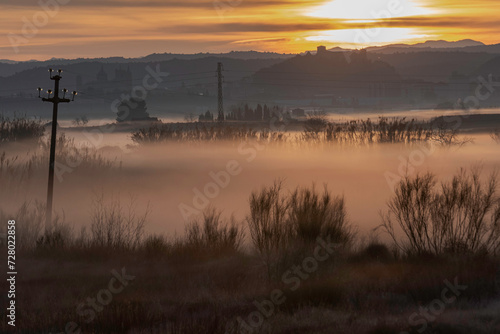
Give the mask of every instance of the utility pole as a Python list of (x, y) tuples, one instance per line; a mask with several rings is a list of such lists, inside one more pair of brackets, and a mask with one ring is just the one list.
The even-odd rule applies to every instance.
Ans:
[(220, 122), (223, 122), (225, 118), (224, 114), (223, 103), (223, 78), (222, 74), (223, 66), (221, 62), (220, 63), (219, 61), (217, 70), (218, 76), (218, 119), (216, 119)]
[[(54, 96), (51, 98), (52, 90), (48, 90), (48, 98), (42, 98), (42, 102), (49, 102), (53, 103), (53, 108), (52, 127), (51, 138), (50, 155), (47, 197), (46, 208), (46, 227), (45, 225), (46, 232), (50, 232), (52, 221), (52, 208), (53, 196), (54, 174), (55, 160), (56, 140), (58, 105), (60, 103), (68, 103), (75, 99), (74, 98), (77, 93), (73, 90), (73, 99), (66, 99), (65, 96), (68, 91), (67, 89), (62, 89), (63, 95), (62, 99), (59, 96), (59, 83), (62, 77), (61, 76), (62, 70), (58, 69), (58, 75), (52, 76), (53, 69), (49, 69), (50, 79), (55, 81), (54, 90)], [(39, 99), (43, 88), (38, 87)]]

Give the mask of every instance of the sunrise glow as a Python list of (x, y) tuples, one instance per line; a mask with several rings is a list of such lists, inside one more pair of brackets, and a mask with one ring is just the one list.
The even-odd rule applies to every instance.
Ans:
[[(26, 60), (33, 59), (49, 59), (55, 54), (63, 58), (112, 56), (121, 55), (129, 57), (143, 56), (151, 53), (174, 52), (185, 53), (208, 52), (225, 52), (233, 50), (255, 50), (281, 52), (301, 52), (315, 49), (317, 42), (327, 43), (329, 47), (361, 47), (392, 43), (414, 43), (432, 39), (460, 40), (463, 36), (489, 44), (499, 43), (495, 27), (499, 23), (496, 14), (500, 9), (500, 3), (482, 0), (469, 4), (446, 0), (344, 0), (272, 1), (244, 0), (240, 1), (218, 0), (212, 1), (190, 0), (180, 2), (154, 0), (146, 2), (123, 0), (110, 0), (87, 2), (68, 2), (49, 9), (31, 1), (23, 0), (0, 4), (0, 59)], [(359, 37), (360, 30), (366, 37)]]

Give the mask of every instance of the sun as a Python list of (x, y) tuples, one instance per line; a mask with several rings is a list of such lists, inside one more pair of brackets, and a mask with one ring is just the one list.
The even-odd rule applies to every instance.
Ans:
[(399, 42), (418, 41), (427, 38), (431, 36), (418, 29), (407, 27), (394, 27), (380, 26), (378, 23), (386, 19), (414, 16), (420, 16), (436, 14), (436, 10), (425, 7), (412, 0), (335, 0), (326, 3), (318, 7), (313, 8), (305, 15), (313, 17), (342, 20), (348, 24), (360, 25), (360, 23), (367, 24), (365, 28), (343, 29), (322, 31), (318, 31), (304, 38), (310, 42), (324, 42), (335, 43), (341, 45), (362, 46), (364, 47)]
[(354, 20), (374, 20), (393, 17), (401, 17), (425, 15), (433, 14), (435, 11), (419, 5), (415, 1), (409, 0), (334, 0), (313, 9), (305, 14), (308, 16), (323, 18)]

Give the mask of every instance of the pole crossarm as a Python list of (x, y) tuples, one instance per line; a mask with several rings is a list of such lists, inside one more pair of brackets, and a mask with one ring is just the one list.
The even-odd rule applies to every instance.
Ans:
[(67, 103), (71, 102), (71, 100), (66, 98), (62, 99), (58, 98), (59, 99), (51, 98), (42, 98), (43, 103), (44, 102), (61, 103)]

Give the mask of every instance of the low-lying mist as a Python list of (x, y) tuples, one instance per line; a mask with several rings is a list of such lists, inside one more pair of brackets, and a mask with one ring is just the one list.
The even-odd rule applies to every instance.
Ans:
[[(252, 191), (271, 184), (277, 179), (284, 180), (284, 188), (290, 190), (298, 186), (309, 186), (314, 183), (321, 188), (325, 183), (333, 194), (345, 196), (349, 219), (364, 234), (381, 224), (379, 212), (386, 209), (386, 204), (393, 192), (393, 187), (402, 175), (430, 171), (435, 173), (440, 180), (448, 180), (461, 167), (469, 167), (478, 164), (482, 165), (485, 177), (500, 165), (499, 145), (486, 134), (472, 135), (474, 142), (461, 147), (442, 147), (431, 144), (376, 144), (358, 147), (328, 147), (301, 149), (291, 147), (260, 144), (256, 142), (219, 143), (166, 143), (159, 145), (129, 148), (132, 143), (129, 133), (105, 134), (100, 151), (102, 155), (113, 162), (113, 168), (87, 170), (76, 161), (67, 161), (57, 156), (54, 209), (60, 217), (78, 229), (89, 224), (93, 202), (100, 194), (110, 203), (119, 199), (124, 209), (133, 201), (135, 210), (139, 214), (151, 209), (145, 231), (152, 233), (182, 234), (186, 223), (208, 206), (223, 210), (223, 214), (228, 217), (232, 215), (239, 221), (249, 213), (248, 197)], [(45, 202), (48, 168), (38, 171), (17, 186), (6, 186), (8, 175), (4, 174), (0, 193), (1, 209), (13, 215), (23, 202)], [(27, 157), (29, 149), (21, 145), (9, 150), (8, 157), (19, 156), (14, 165)], [(67, 137), (74, 137), (78, 146), (86, 141), (79, 132), (66, 131)]]

